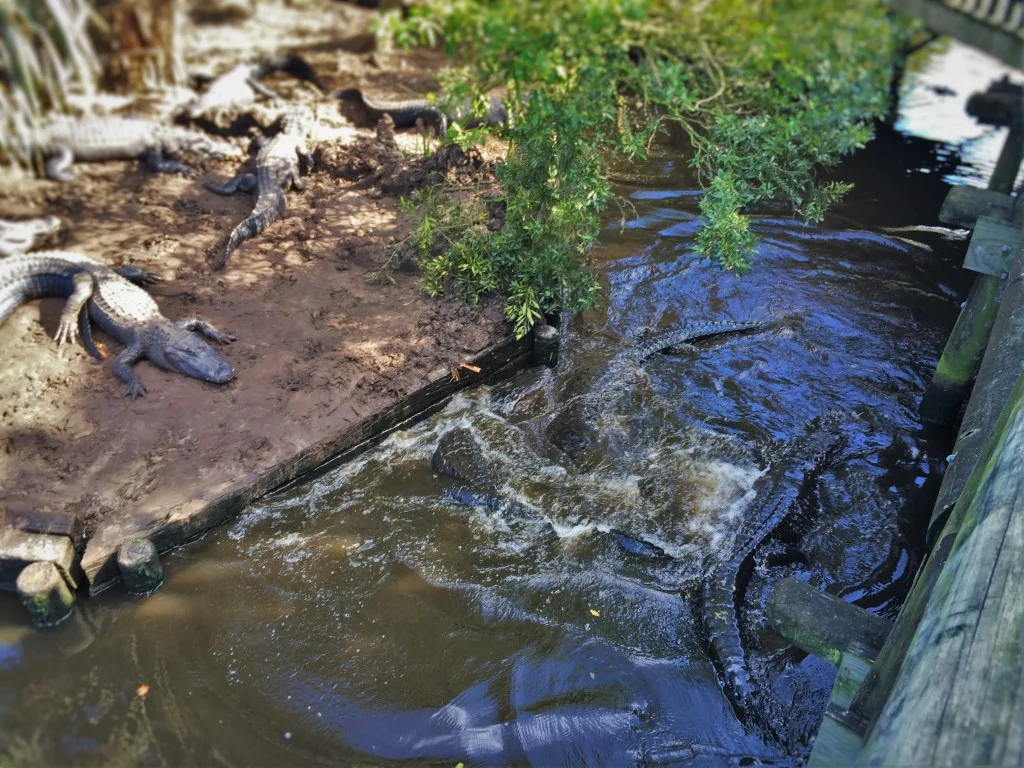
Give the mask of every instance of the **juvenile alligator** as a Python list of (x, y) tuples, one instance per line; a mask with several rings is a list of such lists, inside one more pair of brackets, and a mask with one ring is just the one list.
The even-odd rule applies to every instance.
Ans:
[(38, 131), (33, 139), (33, 150), (46, 158), (45, 166), (47, 177), (59, 181), (72, 181), (77, 177), (67, 171), (73, 161), (99, 161), (141, 158), (148, 167), (155, 172), (187, 173), (190, 169), (172, 157), (180, 153), (187, 153), (200, 156), (235, 157), (242, 155), (241, 149), (229, 143), (212, 138), (204, 133), (136, 118), (98, 117), (77, 119), (61, 116), (51, 120)]
[(115, 270), (80, 253), (69, 251), (40, 251), (14, 255), (0, 260), (0, 325), (4, 322), (20, 304), (35, 298), (56, 295), (69, 297), (60, 317), (56, 338), (58, 345), (74, 341), (80, 332), (84, 346), (97, 360), (102, 358), (92, 339), (90, 319), (125, 346), (113, 365), (114, 372), (125, 384), (133, 400), (147, 391), (131, 366), (145, 357), (159, 367), (209, 382), (223, 384), (233, 379), (232, 365), (197, 334), (222, 344), (234, 341), (233, 337), (196, 318), (173, 322), (163, 316), (154, 300), (138, 285), (153, 282), (156, 277), (133, 266)]
[(206, 92), (187, 107), (186, 114), (190, 119), (194, 120), (227, 110), (245, 108), (255, 103), (257, 95), (276, 100), (280, 98), (276, 93), (259, 82), (260, 78), (277, 71), (286, 72), (302, 80), (311, 82), (322, 91), (320, 80), (306, 61), (294, 54), (259, 59), (255, 61), (238, 65), (212, 81)]
[(412, 128), (420, 119), (427, 127), (433, 127), (442, 138), (447, 135), (448, 126), (453, 122), (464, 123), (468, 129), (484, 124), (493, 125), (506, 123), (508, 119), (507, 107), (499, 100), (492, 98), (486, 117), (474, 117), (470, 104), (466, 103), (450, 113), (446, 112), (438, 105), (425, 99), (397, 100), (393, 101), (371, 98), (358, 88), (351, 88), (334, 93), (336, 99), (361, 103), (370, 119), (375, 122), (386, 114), (391, 116), (396, 128)]
[(48, 215), (39, 218), (16, 221), (0, 219), (0, 257), (28, 251), (58, 232), (61, 226), (61, 220), (54, 216)]
[[(800, 498), (811, 490), (822, 473), (828, 470), (845, 442), (841, 428), (848, 418), (842, 412), (832, 411), (814, 421), (778, 463), (781, 472), (769, 472), (759, 478), (754, 487), (758, 491), (756, 515), (745, 522), (735, 539), (729, 559), (712, 572), (704, 586), (703, 617), (709, 636), (712, 654), (719, 665), (728, 691), (740, 709), (744, 709), (755, 689), (748, 670), (740, 635), (737, 611), (743, 600), (753, 567), (753, 554), (791, 512)], [(761, 492), (765, 492), (764, 501), (760, 502)]]
[(257, 194), (255, 206), (249, 216), (234, 228), (229, 238), (223, 261), (218, 267), (223, 269), (233, 253), (244, 241), (260, 234), (285, 210), (284, 190), (289, 186), (300, 191), (305, 190), (305, 183), (300, 175), (299, 158), (305, 162), (307, 169), (312, 168), (313, 162), (307, 145), (308, 135), (313, 128), (314, 116), (312, 110), (304, 105), (290, 109), (284, 116), (281, 131), (262, 145), (255, 158), (255, 173), (242, 172), (225, 184), (207, 184), (208, 189), (220, 195), (232, 195), (239, 189)]
[(682, 346), (694, 341), (718, 335), (750, 332), (769, 328), (774, 321), (714, 321), (685, 323), (665, 332), (659, 333), (619, 352), (597, 372), (589, 392), (568, 402), (548, 425), (546, 432), (550, 442), (574, 460), (590, 445), (595, 444), (600, 420), (614, 398), (629, 386), (632, 376), (643, 363), (659, 351)]

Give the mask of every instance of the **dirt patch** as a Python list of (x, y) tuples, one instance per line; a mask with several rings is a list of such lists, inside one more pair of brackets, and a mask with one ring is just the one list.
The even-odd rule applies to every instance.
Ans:
[[(215, 498), (218, 490), (264, 472), (301, 450), (391, 406), (454, 366), (509, 335), (498, 300), (471, 307), (454, 300), (436, 300), (423, 295), (417, 275), (399, 271), (385, 284), (368, 279), (386, 259), (386, 247), (405, 236), (394, 196), (435, 178), (461, 172), (488, 178), (488, 164), (451, 149), (423, 160), (417, 133), (392, 136), (384, 162), (375, 131), (351, 125), (332, 102), (303, 83), (281, 81), (274, 90), (315, 104), (320, 120), (318, 158), (304, 192), (288, 191), (286, 212), (263, 234), (241, 246), (223, 273), (210, 268), (227, 233), (252, 210), (252, 196), (221, 197), (206, 190), (206, 182), (227, 180), (239, 167), (233, 162), (208, 162), (188, 177), (150, 174), (133, 163), (79, 164), (77, 183), (25, 180), (0, 189), (0, 216), (57, 215), (67, 224), (66, 246), (115, 265), (133, 263), (158, 274), (165, 282), (152, 290), (165, 316), (175, 319), (196, 315), (239, 338), (223, 351), (235, 368), (236, 380), (224, 387), (209, 385), (141, 363), (136, 367), (149, 393), (133, 402), (109, 368), (118, 344), (99, 335), (109, 356), (100, 365), (78, 346), (58, 348), (52, 340), (63, 300), (52, 298), (22, 306), (0, 329), (5, 371), (0, 383), (0, 500), (12, 511), (41, 509), (82, 518), (91, 533), (112, 517), (155, 518), (182, 504)], [(316, 46), (305, 53), (327, 82), (421, 82), (431, 79), (405, 60), (386, 73), (377, 55), (348, 53), (317, 37)], [(365, 11), (329, 2), (329, 12), (349, 20), (345, 34), (356, 36), (365, 26)], [(221, 39), (205, 29), (200, 40), (231, 42), (239, 30), (230, 28)], [(373, 183), (355, 186), (344, 179), (369, 177)], [(340, 171), (342, 159), (363, 169)], [(307, 23), (311, 12), (296, 16)]]

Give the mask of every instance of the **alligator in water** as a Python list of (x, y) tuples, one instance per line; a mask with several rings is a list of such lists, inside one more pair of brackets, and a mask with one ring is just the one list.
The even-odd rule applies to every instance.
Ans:
[(255, 161), (255, 173), (242, 172), (225, 184), (211, 184), (207, 187), (216, 194), (231, 195), (239, 189), (258, 194), (252, 213), (232, 231), (227, 244), (224, 258), (219, 267), (224, 268), (233, 253), (243, 242), (260, 234), (285, 210), (284, 190), (289, 186), (301, 191), (306, 187), (300, 173), (299, 158), (306, 163), (307, 169), (312, 167), (313, 161), (307, 146), (308, 136), (313, 127), (314, 117), (312, 110), (303, 105), (289, 110), (283, 118), (282, 130), (260, 148)]
[(800, 498), (811, 490), (821, 474), (829, 469), (844, 444), (844, 437), (841, 428), (849, 419), (843, 412), (833, 411), (813, 421), (805, 432), (777, 463), (778, 471), (769, 471), (756, 482), (754, 490), (767, 492), (762, 502), (759, 494), (755, 499), (756, 513), (746, 521), (736, 537), (728, 559), (714, 570), (704, 585), (703, 617), (708, 633), (713, 656), (721, 669), (728, 691), (740, 710), (744, 709), (754, 691), (741, 642), (737, 611), (742, 602), (752, 570), (754, 552), (778, 527), (788, 516)]
[(599, 425), (603, 414), (607, 412), (614, 397), (624, 391), (633, 380), (632, 376), (643, 363), (656, 353), (683, 346), (698, 340), (720, 335), (752, 332), (766, 329), (776, 321), (717, 321), (685, 323), (667, 331), (655, 334), (619, 352), (596, 374), (594, 384), (588, 393), (569, 401), (549, 423), (545, 431), (551, 443), (576, 462), (588, 449), (598, 441)]
[(485, 124), (490, 125), (505, 124), (508, 119), (508, 112), (506, 107), (500, 100), (492, 98), (485, 117), (475, 116), (469, 103), (461, 105), (456, 109), (447, 112), (439, 105), (426, 99), (388, 100), (372, 98), (357, 88), (350, 88), (334, 93), (335, 98), (345, 101), (361, 103), (371, 121), (376, 122), (386, 114), (391, 117), (396, 128), (412, 128), (420, 121), (426, 126), (434, 128), (441, 137), (446, 136), (449, 124), (457, 122), (469, 128)]
[(33, 136), (31, 149), (45, 158), (45, 169), (48, 177), (58, 181), (73, 181), (77, 176), (67, 171), (73, 161), (99, 161), (141, 158), (153, 172), (187, 173), (190, 169), (172, 157), (181, 153), (210, 157), (239, 157), (242, 153), (238, 147), (200, 132), (174, 126), (167, 126), (143, 119), (112, 117), (75, 118), (60, 116), (50, 120)]
[(190, 120), (211, 119), (216, 123), (219, 114), (232, 110), (244, 109), (255, 104), (258, 94), (278, 102), (281, 98), (273, 91), (260, 83), (259, 79), (273, 72), (284, 72), (311, 83), (322, 91), (322, 86), (318, 77), (307, 62), (296, 54), (261, 58), (252, 62), (240, 64), (213, 80), (203, 94), (187, 106), (185, 113)]
[(127, 386), (129, 395), (134, 399), (147, 391), (131, 366), (145, 357), (161, 368), (213, 383), (228, 383), (233, 377), (232, 366), (197, 333), (221, 344), (233, 341), (233, 337), (195, 317), (175, 322), (164, 317), (150, 295), (137, 285), (155, 281), (155, 276), (135, 267), (125, 267), (115, 270), (80, 253), (69, 251), (40, 251), (13, 255), (0, 261), (0, 325), (4, 322), (20, 304), (35, 298), (58, 295), (69, 297), (60, 317), (56, 338), (57, 343), (73, 342), (80, 331), (83, 343), (95, 358), (103, 359), (92, 340), (90, 319), (125, 346), (113, 365), (113, 371)]
[(0, 257), (26, 252), (36, 247), (57, 233), (61, 227), (61, 220), (54, 216), (48, 215), (38, 218), (16, 221), (4, 219), (0, 219)]

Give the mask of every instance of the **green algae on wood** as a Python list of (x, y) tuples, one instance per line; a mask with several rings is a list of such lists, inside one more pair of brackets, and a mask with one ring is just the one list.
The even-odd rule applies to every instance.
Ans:
[(68, 617), (73, 609), (75, 597), (57, 566), (47, 561), (33, 562), (24, 568), (17, 578), (17, 590), (35, 625), (41, 627), (55, 626)]

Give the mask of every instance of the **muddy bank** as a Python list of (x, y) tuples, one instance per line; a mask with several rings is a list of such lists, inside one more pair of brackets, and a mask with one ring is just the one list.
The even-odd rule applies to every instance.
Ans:
[[(399, 271), (383, 282), (371, 279), (387, 258), (386, 248), (406, 235), (395, 195), (380, 192), (380, 182), (355, 186), (336, 170), (341, 162), (358, 164), (348, 148), (358, 145), (371, 172), (379, 168), (373, 127), (356, 126), (329, 100), (302, 83), (274, 83), (286, 97), (316, 105), (320, 165), (308, 178), (305, 192), (287, 192), (287, 210), (265, 233), (239, 248), (226, 271), (213, 270), (228, 232), (252, 210), (251, 196), (220, 197), (205, 189), (206, 182), (227, 180), (238, 169), (238, 162), (208, 162), (188, 176), (152, 175), (132, 163), (79, 164), (75, 184), (25, 179), (0, 188), (0, 216), (58, 215), (68, 227), (62, 245), (116, 265), (131, 263), (156, 273), (165, 281), (152, 291), (165, 315), (173, 320), (196, 315), (239, 338), (223, 352), (235, 368), (236, 380), (223, 388), (159, 370), (145, 361), (136, 367), (149, 394), (132, 402), (110, 368), (120, 345), (99, 336), (106, 360), (98, 364), (79, 346), (58, 348), (52, 340), (63, 300), (48, 299), (23, 305), (0, 329), (5, 371), (0, 380), (0, 501), (13, 522), (27, 515), (79, 518), (92, 542), (83, 564), (91, 577), (125, 531), (184, 521), (224, 495), (269, 482), (269, 470), (298, 456), (327, 455), (338, 439), (430, 383), (448, 380), (448, 370), (510, 339), (498, 300), (471, 307), (455, 300), (425, 297), (415, 272)], [(320, 40), (309, 55), (329, 86), (363, 81), (368, 66), (377, 80), (397, 83), (412, 64), (399, 58), (391, 71), (366, 63), (372, 53), (352, 53), (339, 46), (365, 27), (365, 11), (328, 3), (331, 12), (350, 21), (346, 30), (333, 29), (337, 43)], [(395, 146), (415, 160), (423, 138), (404, 133)], [(219, 38), (205, 27), (196, 40), (210, 46)], [(225, 26), (221, 43), (245, 31)], [(475, 376), (463, 370), (462, 386)]]

